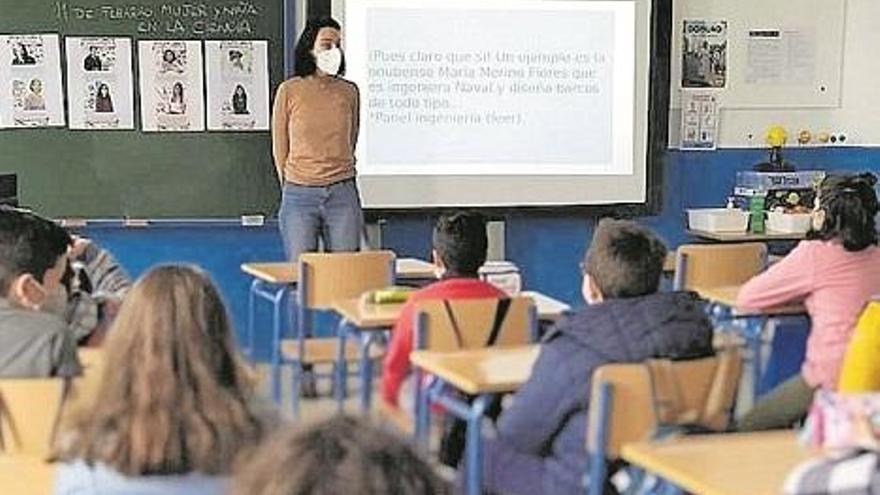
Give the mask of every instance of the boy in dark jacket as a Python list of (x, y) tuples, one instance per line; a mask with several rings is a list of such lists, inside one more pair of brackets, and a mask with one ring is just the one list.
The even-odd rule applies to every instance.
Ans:
[(582, 265), (583, 295), (588, 305), (561, 322), (545, 337), (530, 379), (513, 397), (512, 404), (499, 417), (497, 438), (486, 441), (484, 457), (484, 484), (487, 491), (508, 494), (582, 494), (588, 461), (585, 443), (591, 379), (594, 370), (607, 363), (636, 363), (652, 358), (690, 359), (712, 355), (712, 328), (696, 295), (688, 292), (657, 293), (667, 249), (650, 230), (631, 222), (605, 219), (599, 223)]

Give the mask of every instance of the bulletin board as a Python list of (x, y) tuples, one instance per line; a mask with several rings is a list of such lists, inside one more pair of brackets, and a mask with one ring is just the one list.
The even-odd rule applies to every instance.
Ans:
[[(880, 144), (880, 120), (876, 116), (880, 98), (876, 89), (880, 74), (880, 59), (875, 52), (880, 43), (880, 31), (875, 26), (880, 14), (880, 2), (873, 0), (679, 0), (674, 3), (673, 49), (671, 58), (670, 115), (670, 147), (677, 148), (680, 142), (683, 50), (683, 29), (685, 20), (701, 19), (727, 22), (726, 82), (724, 88), (708, 89), (717, 96), (719, 107), (718, 148), (764, 147), (764, 133), (771, 125), (782, 125), (790, 132), (789, 146), (812, 147), (837, 146), (871, 146)], [(814, 137), (807, 143), (797, 143), (796, 136), (803, 131)], [(832, 136), (835, 140), (821, 142), (816, 138), (821, 135)]]

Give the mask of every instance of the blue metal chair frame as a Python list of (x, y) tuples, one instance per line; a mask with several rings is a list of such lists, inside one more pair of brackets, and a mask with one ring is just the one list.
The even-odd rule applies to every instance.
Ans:
[(285, 295), (289, 290), (291, 286), (286, 284), (272, 284), (256, 278), (251, 283), (249, 294), (247, 333), (247, 348), (243, 351), (253, 365), (256, 360), (255, 327), (255, 320), (256, 302), (258, 298), (269, 302), (272, 306), (272, 349), (270, 361), (271, 367), (271, 390), (273, 399), (277, 404), (281, 401), (280, 374), (281, 357), (280, 352), (280, 340), (282, 332), (282, 304)]

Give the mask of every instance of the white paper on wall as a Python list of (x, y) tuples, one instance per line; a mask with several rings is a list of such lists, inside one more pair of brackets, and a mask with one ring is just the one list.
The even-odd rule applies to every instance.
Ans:
[(206, 41), (207, 112), (208, 131), (228, 131), (269, 130), (269, 101), (268, 42), (263, 40), (231, 41)]
[(13, 128), (59, 126), (65, 126), (60, 57), (59, 36), (55, 34), (0, 35), (0, 127)]
[(108, 129), (134, 129), (132, 46), (130, 38), (85, 37), (66, 37), (68, 103), (71, 129), (103, 130)]
[(142, 126), (144, 131), (173, 132), (204, 131), (204, 117), (203, 66), (201, 41), (162, 41), (139, 41), (138, 45), (141, 111)]

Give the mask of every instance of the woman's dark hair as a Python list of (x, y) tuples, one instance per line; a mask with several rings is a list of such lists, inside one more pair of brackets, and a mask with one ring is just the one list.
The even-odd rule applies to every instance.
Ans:
[(878, 244), (878, 237), (875, 218), (878, 212), (878, 199), (874, 187), (878, 179), (873, 173), (868, 172), (856, 175), (845, 175), (839, 174), (829, 175), (823, 180), (818, 189), (819, 208), (825, 212), (824, 222), (820, 229), (813, 229), (807, 234), (807, 239), (833, 240), (839, 239), (847, 251), (856, 252)]
[[(294, 76), (305, 77), (313, 75), (317, 69), (316, 61), (312, 51), (319, 32), (323, 28), (332, 28), (337, 30), (341, 30), (341, 25), (335, 20), (329, 17), (314, 19), (308, 21), (295, 47)], [(336, 75), (343, 76), (345, 73), (345, 59), (343, 55), (338, 74)]]

